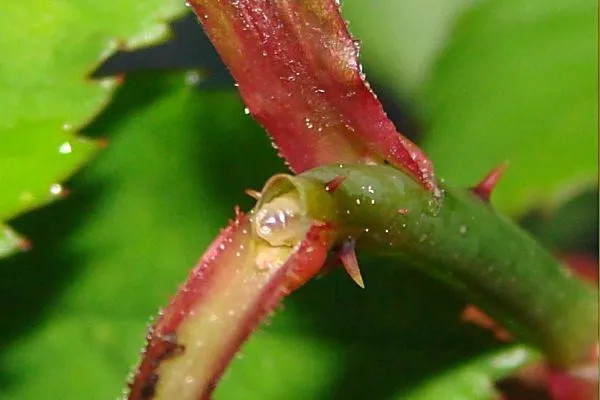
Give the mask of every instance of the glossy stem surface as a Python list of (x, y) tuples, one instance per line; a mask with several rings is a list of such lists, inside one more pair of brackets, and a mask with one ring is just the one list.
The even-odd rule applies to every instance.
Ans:
[[(495, 211), (493, 207), (466, 189), (444, 188), (443, 196), (435, 197), (410, 177), (395, 169), (387, 166), (344, 165), (317, 168), (295, 177), (288, 177), (299, 192), (311, 192), (303, 197), (309, 200), (323, 196), (314, 192), (322, 190), (332, 197), (334, 206), (324, 213), (317, 203), (308, 205), (307, 209), (320, 219), (327, 219), (338, 230), (339, 242), (350, 237), (356, 238), (357, 249), (390, 256), (401, 262), (418, 268), (426, 273), (446, 282), (460, 292), (470, 301), (482, 308), (520, 339), (541, 347), (555, 365), (565, 366), (577, 363), (589, 356), (597, 339), (598, 302), (596, 290), (574, 276), (531, 237), (511, 221)], [(326, 192), (326, 183), (340, 176), (346, 177), (334, 192)], [(273, 190), (267, 185), (265, 191)]]

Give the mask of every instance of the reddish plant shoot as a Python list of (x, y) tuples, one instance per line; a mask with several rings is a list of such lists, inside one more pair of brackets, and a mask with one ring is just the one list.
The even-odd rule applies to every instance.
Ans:
[[(163, 311), (148, 335), (148, 342), (142, 361), (130, 386), (129, 399), (208, 399), (220, 376), (242, 343), (257, 325), (278, 303), (280, 299), (304, 283), (319, 270), (325, 259), (330, 246), (329, 228), (316, 222), (300, 221), (309, 223), (299, 230), (294, 225), (288, 237), (293, 239), (292, 246), (284, 244), (272, 246), (259, 235), (258, 229), (276, 229), (267, 223), (260, 224), (257, 216), (240, 213), (211, 245), (171, 302)], [(270, 234), (282, 236), (282, 232), (262, 232), (266, 238)]]
[[(363, 170), (364, 175), (405, 172), (406, 182), (400, 176), (389, 186), (400, 185), (397, 193), (391, 193), (390, 198), (411, 188), (414, 198), (406, 199), (404, 205), (394, 203), (389, 220), (410, 220), (429, 221), (445, 240), (445, 227), (426, 214), (437, 213), (442, 201), (430, 161), (416, 145), (398, 133), (366, 81), (358, 59), (358, 46), (349, 33), (335, 0), (191, 0), (189, 4), (196, 13), (208, 36), (235, 79), (249, 112), (262, 124), (292, 170), (299, 173), (321, 166), (346, 163), (363, 164), (360, 168), (384, 168), (378, 172)], [(258, 200), (256, 208), (248, 215), (237, 213), (236, 217), (212, 244), (151, 330), (144, 356), (131, 384), (129, 399), (208, 399), (225, 368), (248, 335), (282, 298), (314, 276), (322, 267), (331, 248), (337, 246), (338, 256), (354, 281), (364, 287), (354, 249), (357, 238), (342, 226), (338, 205), (345, 204), (346, 214), (358, 198), (354, 192), (343, 202), (346, 188), (361, 171), (350, 171), (353, 175), (343, 176), (337, 172), (321, 183), (315, 178), (303, 178), (302, 189), (292, 182), (300, 177), (276, 176), (267, 183), (268, 191), (247, 193)], [(501, 166), (494, 170), (466, 196), (456, 195), (455, 209), (471, 217), (475, 212), (496, 224), (495, 214), (490, 217), (487, 205), (469, 203), (473, 193), (486, 202), (505, 168)], [(453, 230), (449, 243), (458, 243), (468, 255), (475, 240), (465, 240), (466, 225)], [(484, 314), (471, 312), (464, 318), (485, 325), (498, 334), (506, 333)], [(557, 281), (568, 279), (556, 272), (540, 248), (540, 261)], [(504, 226), (502, 221), (496, 228), (503, 235), (522, 235)], [(453, 259), (448, 264), (470, 277), (471, 271), (466, 271)], [(393, 247), (388, 238), (391, 231), (386, 228), (382, 237)], [(396, 236), (412, 238), (401, 229)], [(428, 211), (415, 213), (424, 203)], [(363, 165), (390, 164), (393, 168)], [(491, 270), (504, 279), (503, 271)], [(475, 271), (473, 280), (483, 279)], [(368, 224), (380, 222), (368, 218)]]
[(265, 128), (292, 170), (297, 173), (322, 165), (342, 163), (388, 163), (404, 171), (430, 190), (435, 190), (436, 186), (430, 161), (418, 147), (398, 133), (366, 81), (358, 59), (358, 46), (351, 37), (339, 12), (339, 5), (333, 0), (247, 0), (233, 1), (211, 0), (192, 0), (188, 3), (196, 13), (208, 36), (234, 77), (249, 111)]

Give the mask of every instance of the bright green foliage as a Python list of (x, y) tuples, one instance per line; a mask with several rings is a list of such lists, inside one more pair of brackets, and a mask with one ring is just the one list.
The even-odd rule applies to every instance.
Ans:
[(598, 87), (597, 73), (598, 67), (598, 2), (583, 0), (494, 1), (490, 0), (416, 1), (383, 0), (375, 2), (347, 0), (343, 4), (344, 16), (350, 20), (350, 29), (362, 43), (364, 62), (369, 74), (400, 103), (419, 114), (425, 152), (431, 156), (438, 175), (454, 185), (473, 185), (493, 167), (507, 160), (510, 166), (494, 195), (494, 204), (503, 211), (519, 214), (534, 206), (555, 204), (596, 182), (597, 169)]
[(499, 397), (493, 386), (494, 380), (504, 377), (523, 365), (536, 360), (536, 354), (521, 346), (517, 345), (511, 348), (504, 349), (495, 353), (490, 353), (475, 359), (463, 366), (458, 367), (425, 382), (407, 397), (400, 396), (399, 399), (421, 400), (442, 399), (462, 399), (497, 400)]
[[(248, 209), (253, 202), (242, 193), (246, 187), (259, 188), (267, 177), (284, 169), (261, 129), (243, 111), (243, 105), (234, 93), (199, 92), (185, 84), (181, 74), (165, 79), (154, 75), (130, 78), (98, 122), (87, 131), (97, 133), (110, 132), (111, 145), (72, 181), (70, 198), (16, 220), (17, 227), (39, 244), (34, 251), (6, 259), (0, 295), (1, 304), (19, 304), (19, 313), (1, 313), (2, 323), (0, 370), (8, 379), (2, 393), (8, 398), (42, 398), (50, 392), (61, 398), (107, 399), (120, 394), (128, 371), (137, 361), (150, 317), (173, 294), (203, 250), (233, 213), (232, 206), (237, 203)], [(416, 272), (380, 261), (360, 258), (368, 289), (359, 290), (340, 268), (293, 294), (276, 316), (249, 341), (216, 392), (216, 399), (386, 398), (415, 391), (422, 381), (429, 381), (499, 346), (490, 333), (458, 320), (464, 304), (447, 289)]]
[(0, 258), (10, 254), (19, 247), (23, 247), (26, 242), (8, 226), (0, 224)]
[[(253, 202), (242, 194), (247, 187), (258, 189), (271, 174), (285, 170), (262, 131), (247, 115), (233, 92), (197, 92), (184, 83), (183, 75), (130, 77), (96, 124), (84, 131), (95, 137), (107, 135), (111, 145), (70, 183), (70, 198), (16, 219), (14, 225), (35, 243), (34, 251), (2, 260), (3, 278), (0, 282), (0, 301), (7, 309), (0, 314), (0, 383), (2, 399), (26, 398), (104, 399), (116, 397), (123, 388), (126, 374), (137, 361), (150, 317), (173, 293), (238, 203), (248, 210)], [(366, 65), (379, 81), (399, 96), (416, 95), (422, 97), (424, 132), (439, 175), (456, 184), (472, 184), (492, 165), (509, 158), (511, 166), (493, 199), (505, 209), (518, 212), (535, 201), (547, 201), (568, 186), (590, 180), (589, 167), (596, 164), (595, 51), (596, 8), (592, 1), (566, 1), (505, 2), (435, 1), (421, 8), (413, 1), (382, 0), (372, 4), (357, 0), (346, 0), (342, 2), (352, 30), (363, 43)], [(414, 271), (360, 257), (367, 290), (360, 291), (340, 269), (310, 283), (286, 300), (283, 310), (251, 338), (217, 390), (216, 399), (397, 398), (415, 400), (441, 398), (476, 400), (494, 397), (492, 382), (536, 356), (526, 349), (500, 346), (489, 333), (458, 320), (464, 303), (449, 290)], [(48, 200), (50, 187), (67, 176), (97, 148), (92, 141), (82, 141), (73, 134), (108, 102), (115, 80), (94, 82), (86, 78), (98, 62), (116, 48), (117, 39), (144, 31), (155, 34), (138, 36), (138, 44), (164, 33), (156, 23), (184, 6), (180, 0), (100, 2), (63, 0), (0, 6), (0, 48), (6, 56), (0, 63), (0, 133), (0, 221)], [(20, 241), (3, 224), (0, 239), (0, 256)], [(472, 3), (476, 4), (453, 30), (453, 20)], [(59, 153), (66, 141), (71, 145), (71, 153)]]
[(505, 211), (517, 214), (534, 205), (548, 205), (564, 198), (568, 193), (595, 184), (597, 177), (598, 79), (597, 2), (586, 0), (540, 0), (530, 1), (508, 0), (480, 2), (460, 19), (422, 94), (424, 108), (425, 134), (424, 149), (432, 158), (438, 174), (454, 185), (472, 185), (494, 166), (504, 161), (510, 162), (507, 173), (498, 186), (492, 202)]
[[(155, 42), (165, 37), (167, 32), (166, 20), (171, 18), (185, 8), (180, 0), (123, 1), (61, 0), (36, 0), (25, 3), (6, 1), (0, 7), (0, 52), (3, 56), (0, 63), (0, 108), (2, 115), (0, 122), (0, 221), (5, 221), (20, 213), (50, 201), (62, 193), (60, 182), (70, 175), (98, 149), (97, 143), (75, 136), (76, 131), (87, 123), (108, 101), (117, 81), (113, 78), (98, 81), (91, 79), (90, 75), (100, 62), (120, 48), (133, 48)], [(0, 249), (0, 256), (8, 254), (15, 248), (4, 247), (7, 241), (3, 239)]]
[(375, 1), (353, 0), (345, 0), (341, 2), (343, 15), (350, 21), (349, 27), (352, 33), (361, 43), (361, 53), (370, 78), (382, 83), (385, 90), (403, 98), (412, 94), (419, 89), (430, 71), (432, 65), (450, 33), (454, 22), (461, 12), (476, 0), (379, 0)]

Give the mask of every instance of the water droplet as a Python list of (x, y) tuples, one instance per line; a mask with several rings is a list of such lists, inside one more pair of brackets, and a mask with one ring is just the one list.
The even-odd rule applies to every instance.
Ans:
[(69, 131), (73, 129), (72, 124), (66, 122), (64, 123), (63, 123), (62, 127), (63, 131)]
[(68, 142), (63, 142), (59, 147), (58, 151), (62, 154), (70, 154), (72, 151), (72, 147), (70, 143)]
[(359, 205), (361, 204), (361, 202), (359, 198), (356, 199), (356, 204)]
[(370, 232), (369, 231), (369, 228), (365, 228), (364, 231), (366, 233)]
[(191, 7), (191, 3), (188, 1), (186, 1), (185, 4), (186, 7)]
[(376, 202), (375, 199), (371, 199), (371, 203), (373, 206)]
[(191, 86), (194, 85), (198, 84), (200, 80), (200, 74), (196, 71), (188, 71), (185, 75), (185, 83)]
[(465, 225), (461, 225), (459, 229), (459, 232), (464, 235), (467, 231), (467, 227)]
[(50, 186), (50, 193), (54, 195), (59, 195), (63, 190), (63, 189), (62, 185), (58, 183), (55, 183)]
[(292, 245), (298, 241), (303, 221), (300, 211), (299, 201), (296, 196), (281, 196), (262, 206), (257, 214), (255, 227), (259, 236), (268, 242), (273, 246)]
[(306, 117), (305, 120), (305, 124), (308, 129), (312, 129), (313, 128), (313, 124), (310, 119), (311, 118)]
[(245, 107), (244, 110), (244, 114), (246, 115), (250, 114), (250, 111), (248, 107)]
[(118, 81), (115, 78), (111, 77), (110, 78), (100, 79), (98, 81), (99, 85), (103, 88), (106, 89), (110, 89), (116, 85), (114, 84)]

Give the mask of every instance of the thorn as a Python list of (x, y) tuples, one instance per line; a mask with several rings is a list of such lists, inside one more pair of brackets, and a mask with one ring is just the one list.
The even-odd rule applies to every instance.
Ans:
[(119, 73), (114, 76), (117, 85), (122, 85), (125, 81), (125, 73)]
[(245, 193), (256, 200), (260, 200), (261, 196), (261, 193), (255, 190), (251, 189), (247, 189), (246, 188)]
[(325, 185), (325, 190), (329, 193), (333, 193), (343, 182), (346, 178), (345, 176), (340, 175), (327, 182)]
[(71, 190), (68, 188), (63, 186), (62, 189), (59, 194), (58, 193), (59, 198), (63, 199), (67, 197), (71, 194)]
[(472, 192), (486, 202), (489, 202), (490, 197), (493, 190), (505, 171), (508, 166), (508, 162), (504, 162), (497, 166), (490, 171), (475, 187), (471, 188)]
[(513, 339), (509, 332), (499, 325), (485, 313), (476, 307), (468, 304), (463, 310), (460, 316), (461, 320), (475, 325), (486, 330), (491, 331), (498, 340), (505, 342), (509, 342)]
[(101, 137), (97, 139), (96, 140), (96, 141), (98, 148), (102, 149), (106, 148), (109, 144), (109, 139), (105, 137)]
[(18, 243), (18, 246), (21, 251), (27, 251), (31, 250), (32, 246), (32, 242), (29, 240), (25, 238), (21, 238)]
[(355, 251), (355, 246), (356, 240), (353, 238), (349, 238), (344, 241), (338, 253), (338, 255), (346, 271), (355, 283), (359, 286), (364, 289), (364, 284), (363, 279), (361, 275)]

